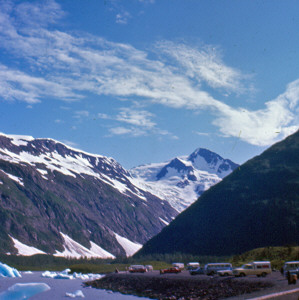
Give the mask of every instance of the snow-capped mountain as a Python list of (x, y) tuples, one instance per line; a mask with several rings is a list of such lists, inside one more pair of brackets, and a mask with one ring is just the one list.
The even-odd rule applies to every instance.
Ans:
[(131, 173), (141, 187), (161, 198), (169, 202), (177, 211), (181, 212), (196, 200), (201, 194), (212, 186), (220, 181), (234, 170), (238, 165), (228, 159), (224, 159), (217, 154), (206, 149), (198, 148), (191, 155), (187, 156), (177, 157), (165, 163), (156, 163), (147, 165), (139, 166), (130, 170)]
[(170, 206), (168, 202), (162, 200), (136, 185), (136, 180), (118, 163), (114, 159), (99, 155), (90, 154), (70, 147), (51, 139), (36, 139), (32, 137), (0, 134), (0, 224), (1, 228), (0, 239), (0, 253), (46, 253), (65, 256), (112, 257), (119, 255), (131, 255), (140, 248), (142, 244), (158, 232), (177, 215), (177, 211)]

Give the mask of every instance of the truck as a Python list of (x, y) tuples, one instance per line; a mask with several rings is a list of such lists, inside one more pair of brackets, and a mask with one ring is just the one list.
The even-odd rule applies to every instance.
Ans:
[(238, 268), (234, 268), (232, 274), (236, 277), (241, 277), (251, 275), (255, 275), (258, 277), (262, 276), (263, 278), (272, 272), (271, 265), (272, 264), (268, 261), (255, 261), (243, 265), (242, 267)]

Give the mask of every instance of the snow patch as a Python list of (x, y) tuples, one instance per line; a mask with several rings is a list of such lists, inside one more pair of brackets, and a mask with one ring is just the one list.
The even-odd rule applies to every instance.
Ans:
[(31, 136), (14, 135), (7, 135), (6, 137), (10, 138), (11, 140), (12, 138), (11, 143), (17, 146), (27, 146), (29, 141), (31, 141), (35, 139)]
[(11, 236), (10, 237), (14, 243), (14, 247), (18, 250), (18, 255), (29, 256), (37, 254), (46, 254), (46, 253), (34, 247), (30, 246), (28, 246), (22, 243), (16, 239)]
[(159, 216), (160, 221), (166, 225), (166, 226), (169, 225), (169, 222), (166, 221), (160, 217)]
[(64, 240), (64, 251), (60, 253), (57, 249), (54, 255), (54, 256), (71, 257), (77, 258), (84, 257), (92, 258), (90, 257), (109, 258), (114, 258), (116, 257), (112, 254), (103, 249), (99, 246), (93, 242), (91, 242), (91, 249), (89, 249), (80, 244), (72, 239), (67, 235), (60, 232), (60, 233)]
[(1, 171), (5, 174), (11, 179), (21, 185), (24, 186), (23, 179), (13, 175), (5, 172), (2, 170)]
[(124, 237), (121, 236), (114, 232), (116, 238), (118, 242), (122, 247), (125, 250), (127, 257), (131, 256), (136, 253), (136, 252), (142, 248), (142, 245), (138, 243), (133, 242)]
[(46, 170), (36, 168), (37, 171), (43, 175), (47, 175), (48, 173), (48, 171)]
[(91, 251), (97, 254), (98, 256), (99, 254), (101, 258), (115, 258), (115, 256), (110, 253), (102, 248), (96, 244), (94, 242), (90, 241), (91, 245), (90, 251)]

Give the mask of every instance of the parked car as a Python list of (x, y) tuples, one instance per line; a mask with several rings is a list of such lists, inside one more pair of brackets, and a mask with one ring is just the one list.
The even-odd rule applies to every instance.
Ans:
[(153, 271), (153, 266), (151, 265), (145, 265), (146, 270), (149, 271)]
[(208, 263), (210, 264), (206, 264), (204, 268), (204, 271), (206, 275), (213, 275), (217, 274), (218, 271), (222, 271), (231, 270), (232, 268), (232, 264), (230, 263)]
[(200, 263), (196, 262), (189, 262), (187, 265), (187, 270), (194, 270), (200, 267)]
[(147, 268), (146, 270), (145, 266), (141, 265), (131, 265), (128, 270), (129, 270), (130, 273), (143, 273), (147, 272)]
[(181, 271), (181, 269), (177, 267), (171, 267), (167, 269), (162, 269), (160, 270), (160, 274), (171, 273), (180, 273)]
[(189, 271), (190, 275), (201, 275), (205, 274), (204, 269), (205, 268), (199, 267), (198, 268), (190, 270)]
[(271, 267), (271, 263), (268, 261), (256, 261), (243, 265), (242, 267), (233, 269), (233, 275), (237, 277), (241, 277), (249, 275), (255, 275), (259, 277), (261, 276), (264, 277), (271, 273), (272, 271)]
[(216, 271), (218, 272), (216, 273), (220, 276), (232, 276), (233, 274), (233, 268), (229, 268), (229, 269)]

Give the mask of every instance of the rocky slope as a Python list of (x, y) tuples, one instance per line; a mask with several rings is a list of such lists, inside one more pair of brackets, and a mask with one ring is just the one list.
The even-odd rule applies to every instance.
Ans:
[(177, 211), (181, 212), (196, 200), (201, 194), (212, 186), (219, 182), (226, 176), (239, 166), (228, 159), (224, 159), (217, 154), (206, 149), (198, 148), (191, 155), (187, 156), (177, 157), (167, 162), (145, 165), (134, 168), (130, 170), (131, 174), (140, 183), (138, 184), (160, 198), (169, 202)]
[(177, 215), (176, 211), (165, 201), (136, 186), (131, 175), (114, 160), (103, 156), (90, 154), (69, 147), (52, 139), (35, 139), (31, 137), (0, 134), (0, 253), (6, 253), (33, 254), (42, 252), (67, 256), (96, 256), (103, 257), (119, 255), (132, 255), (143, 243), (156, 234)]
[(256, 248), (270, 246), (299, 245), (299, 131), (281, 142), (277, 143), (260, 155), (242, 165), (216, 185), (212, 187), (207, 191), (192, 205), (181, 214), (168, 226), (162, 230), (162, 232), (146, 243), (137, 255), (143, 255), (157, 253), (174, 253), (179, 252), (200, 255), (225, 255), (238, 254)]

